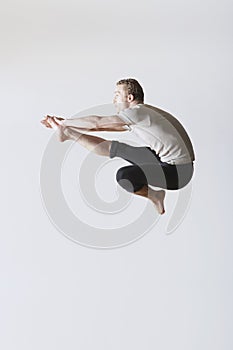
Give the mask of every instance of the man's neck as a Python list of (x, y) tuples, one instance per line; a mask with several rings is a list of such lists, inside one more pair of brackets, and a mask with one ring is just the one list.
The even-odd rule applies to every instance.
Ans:
[(144, 104), (142, 102), (134, 101), (133, 100), (130, 104), (129, 108), (131, 108), (137, 105), (142, 104)]

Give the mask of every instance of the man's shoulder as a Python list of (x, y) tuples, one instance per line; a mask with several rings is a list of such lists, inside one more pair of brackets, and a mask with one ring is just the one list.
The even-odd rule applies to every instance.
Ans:
[(147, 113), (148, 110), (147, 105), (140, 103), (125, 109), (120, 112), (120, 115), (132, 116), (140, 114)]
[(159, 108), (149, 104), (140, 103), (125, 109), (120, 112), (119, 115), (122, 119), (130, 121), (134, 124), (135, 124), (143, 126), (143, 125), (148, 126), (152, 125), (152, 123), (154, 123), (158, 122), (163, 119), (167, 113), (167, 112)]
[(168, 112), (156, 106), (148, 104), (144, 104), (143, 106), (144, 110), (148, 110), (152, 112), (154, 112), (154, 114), (163, 115), (163, 114), (167, 114)]
[(147, 127), (151, 125), (150, 116), (148, 112), (149, 111), (145, 109), (144, 104), (137, 104), (120, 112), (120, 116), (126, 119), (133, 125), (136, 127), (139, 126), (143, 126)]

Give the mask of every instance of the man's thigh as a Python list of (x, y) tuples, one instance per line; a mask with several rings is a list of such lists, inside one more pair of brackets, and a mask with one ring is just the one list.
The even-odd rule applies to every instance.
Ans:
[(151, 150), (150, 147), (144, 146), (146, 147), (137, 146), (137, 147), (129, 145), (125, 143), (113, 140), (110, 149), (110, 158), (119, 157), (128, 161), (133, 164), (139, 165), (145, 163), (158, 164), (159, 166), (160, 160), (155, 151)]

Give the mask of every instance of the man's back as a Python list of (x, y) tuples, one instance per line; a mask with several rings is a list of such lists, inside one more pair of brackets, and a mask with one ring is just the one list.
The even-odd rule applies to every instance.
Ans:
[(156, 107), (146, 104), (138, 104), (130, 108), (124, 110), (119, 113), (119, 117), (129, 123), (129, 129), (133, 132), (159, 155), (162, 161), (171, 164), (182, 164), (189, 163), (195, 160), (195, 157), (191, 141), (186, 131), (179, 121), (173, 116), (167, 112)]

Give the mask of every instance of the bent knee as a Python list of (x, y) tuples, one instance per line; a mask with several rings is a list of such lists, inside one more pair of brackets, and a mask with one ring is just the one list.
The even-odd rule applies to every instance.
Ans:
[(116, 179), (119, 185), (123, 188), (129, 192), (134, 192), (134, 186), (130, 177), (128, 170), (129, 167), (125, 167), (118, 169), (118, 170), (116, 174)]

